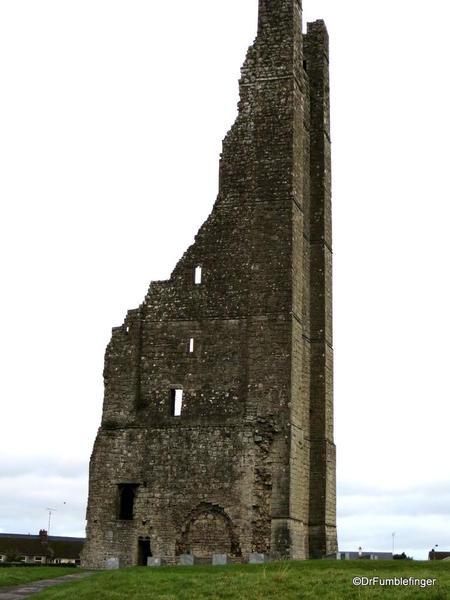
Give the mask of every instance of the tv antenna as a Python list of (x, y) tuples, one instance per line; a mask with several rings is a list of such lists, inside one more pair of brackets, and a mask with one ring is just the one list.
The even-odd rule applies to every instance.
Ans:
[(52, 508), (47, 507), (46, 510), (47, 510), (49, 514), (48, 523), (47, 535), (50, 535), (50, 530), (51, 518), (52, 512), (54, 512), (58, 509)]

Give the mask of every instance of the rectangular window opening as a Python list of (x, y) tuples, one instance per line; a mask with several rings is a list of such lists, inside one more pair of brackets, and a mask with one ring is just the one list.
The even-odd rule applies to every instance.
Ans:
[(194, 338), (190, 338), (189, 347), (189, 353), (193, 353), (194, 351)]
[(173, 389), (171, 390), (172, 402), (172, 416), (179, 417), (181, 416), (182, 408), (182, 404), (183, 390), (181, 389)]
[(119, 500), (119, 520), (133, 520), (134, 516), (134, 504), (137, 487), (137, 484), (121, 484), (118, 486)]
[(202, 280), (202, 270), (201, 266), (197, 266), (195, 269), (195, 276), (194, 280), (196, 285), (197, 285), (201, 284)]

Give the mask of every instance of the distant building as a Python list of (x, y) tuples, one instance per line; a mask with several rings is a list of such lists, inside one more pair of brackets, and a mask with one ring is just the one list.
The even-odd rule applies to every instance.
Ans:
[(353, 551), (347, 552), (343, 551), (329, 554), (324, 558), (330, 559), (343, 560), (355, 560), (359, 559), (366, 560), (392, 560), (394, 555), (390, 552), (384, 552), (374, 551), (370, 552), (364, 551)]
[(431, 560), (442, 560), (450, 558), (450, 552), (444, 551), (435, 551), (433, 548), (429, 553), (428, 557), (430, 561)]
[(54, 536), (48, 536), (46, 530), (40, 530), (39, 535), (28, 535), (20, 534), (0, 533), (0, 562), (4, 562), (10, 557), (14, 556), (15, 560), (26, 563), (43, 564), (80, 564), (80, 554), (84, 544), (85, 538), (66, 537)]

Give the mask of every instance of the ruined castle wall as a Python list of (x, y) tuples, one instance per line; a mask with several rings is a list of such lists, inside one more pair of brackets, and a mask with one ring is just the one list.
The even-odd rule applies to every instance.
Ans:
[(335, 514), (335, 449), (333, 441), (333, 370), (332, 301), (331, 176), (330, 121), (328, 52), (328, 35), (322, 21), (308, 25), (308, 32), (305, 38), (305, 58), (307, 62), (310, 82), (311, 128), (311, 190), (310, 194), (311, 210), (311, 276), (310, 281), (311, 303), (311, 470), (310, 504), (310, 553), (318, 557), (337, 549)]
[[(167, 281), (152, 282), (142, 306), (129, 312), (122, 326), (114, 329), (105, 357), (105, 394), (102, 422), (91, 459), (87, 538), (82, 563), (101, 568), (108, 557), (119, 556), (127, 565), (139, 562), (139, 539), (150, 539), (152, 553), (172, 562), (189, 547), (205, 559), (214, 551), (227, 552), (237, 560), (245, 560), (251, 552), (269, 552), (273, 557), (308, 558), (334, 546), (334, 451), (332, 431), (331, 261), (329, 127), (326, 30), (321, 22), (314, 24), (303, 41), (300, 0), (259, 0), (258, 37), (248, 52), (242, 71), (238, 117), (224, 140), (220, 166), (219, 194), (211, 213)], [(133, 519), (119, 518), (120, 490), (127, 485), (134, 491)], [(184, 391), (181, 416), (173, 413), (174, 390)], [(194, 281), (197, 267), (201, 267), (201, 283)]]
[[(194, 521), (192, 513), (197, 511), (196, 517), (217, 514), (213, 508), (224, 510), (231, 523), (228, 553), (237, 556), (249, 553), (252, 534), (250, 527), (252, 515), (252, 483), (251, 476), (255, 459), (253, 432), (227, 427), (197, 427), (174, 426), (146, 429), (104, 430), (96, 441), (95, 460), (91, 468), (96, 473), (90, 484), (90, 499), (88, 533), (90, 540), (89, 555), (84, 557), (95, 567), (102, 568), (107, 557), (118, 556), (127, 564), (137, 564), (137, 539), (150, 536), (153, 553), (171, 562), (177, 553), (185, 550), (190, 537), (184, 538), (185, 529)], [(121, 483), (138, 483), (135, 504), (134, 520), (118, 520), (118, 500), (117, 485)], [(209, 536), (214, 540), (215, 530), (212, 526)]]

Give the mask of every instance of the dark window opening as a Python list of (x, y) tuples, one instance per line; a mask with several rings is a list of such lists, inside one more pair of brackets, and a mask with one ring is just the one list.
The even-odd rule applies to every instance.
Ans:
[(136, 485), (124, 484), (119, 486), (119, 519), (124, 520), (132, 520), (134, 517), (134, 502), (136, 490)]
[(303, 62), (303, 68), (306, 72), (308, 69), (307, 66), (308, 68), (307, 62), (305, 59)]
[(138, 539), (138, 566), (147, 566), (147, 559), (152, 556), (150, 543), (150, 539)]
[(181, 416), (182, 409), (182, 405), (183, 389), (171, 389), (171, 412), (172, 416), (179, 417)]

